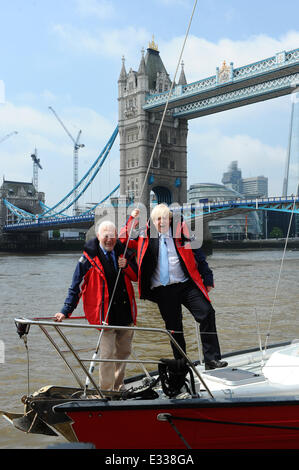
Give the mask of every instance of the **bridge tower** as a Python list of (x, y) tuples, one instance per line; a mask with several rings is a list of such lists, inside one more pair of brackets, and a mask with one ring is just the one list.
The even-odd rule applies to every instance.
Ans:
[[(148, 174), (147, 170), (152, 154), (162, 117), (162, 112), (150, 113), (143, 110), (146, 95), (165, 92), (171, 88), (171, 80), (161, 59), (157, 46), (153, 40), (149, 45), (146, 54), (142, 49), (142, 55), (138, 71), (130, 69), (127, 74), (124, 57), (118, 82), (119, 98), (120, 172), (120, 195), (145, 205), (148, 210), (150, 206), (150, 193), (154, 193), (158, 202), (177, 203), (181, 205), (187, 201), (187, 141), (188, 127), (187, 120), (178, 120), (166, 114)], [(186, 80), (182, 63), (182, 69), (179, 84), (185, 84)]]
[(46, 232), (29, 232), (7, 233), (3, 232), (3, 226), (8, 223), (16, 223), (17, 219), (6, 207), (4, 203), (4, 199), (21, 209), (33, 214), (37, 214), (43, 211), (40, 204), (40, 201), (45, 202), (45, 194), (42, 192), (38, 192), (33, 183), (12, 181), (8, 181), (3, 178), (3, 182), (0, 188), (0, 251), (4, 250), (11, 251), (23, 249), (24, 250), (30, 249), (34, 250), (44, 245), (47, 237)]

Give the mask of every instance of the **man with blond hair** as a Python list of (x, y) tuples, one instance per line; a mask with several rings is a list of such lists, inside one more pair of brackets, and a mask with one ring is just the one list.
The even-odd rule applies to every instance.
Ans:
[[(137, 281), (137, 267), (134, 253), (127, 249), (124, 257), (125, 246), (117, 239), (116, 227), (112, 222), (104, 221), (100, 225), (97, 231), (97, 237), (90, 240), (85, 244), (83, 253), (76, 267), (68, 294), (61, 311), (55, 315), (56, 321), (60, 321), (70, 316), (78, 304), (82, 294), (83, 306), (85, 315), (90, 324), (94, 324), (115, 326), (115, 328), (103, 330), (100, 346), (100, 359), (116, 359), (125, 360), (130, 356), (133, 330), (117, 329), (117, 326), (133, 326), (136, 322), (137, 311), (133, 287), (131, 281)], [(99, 370), (100, 388), (106, 390), (120, 391), (123, 387), (123, 381), (125, 373), (125, 362), (100, 362)]]
[[(184, 352), (186, 352), (186, 346), (183, 333), (182, 304), (186, 307), (200, 325), (200, 330), (203, 353), (206, 369), (213, 369), (227, 366), (227, 362), (221, 360), (221, 355), (215, 323), (215, 313), (208, 294), (214, 286), (213, 274), (206, 261), (204, 254), (201, 249), (192, 250), (187, 225), (181, 221), (174, 227), (172, 213), (166, 204), (159, 204), (152, 210), (151, 217), (154, 227), (147, 226), (136, 239), (130, 240), (128, 246), (137, 249), (138, 271), (138, 284), (140, 298), (148, 299), (157, 303), (167, 330), (171, 331), (175, 339)], [(138, 222), (139, 210), (134, 208), (125, 228), (121, 232), (120, 238), (124, 243), (128, 240), (132, 225), (136, 226)], [(171, 343), (175, 359), (181, 359), (181, 352)]]

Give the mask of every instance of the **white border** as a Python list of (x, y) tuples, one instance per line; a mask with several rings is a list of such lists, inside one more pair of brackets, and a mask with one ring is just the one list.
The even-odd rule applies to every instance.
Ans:
[(5, 85), (3, 80), (0, 80), (0, 104), (4, 104), (5, 102)]

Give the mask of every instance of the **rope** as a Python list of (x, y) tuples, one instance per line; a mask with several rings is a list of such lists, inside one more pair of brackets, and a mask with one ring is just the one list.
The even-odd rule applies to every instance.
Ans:
[[(195, 0), (191, 16), (189, 22), (182, 48), (180, 54), (175, 73), (174, 78), (171, 85), (165, 105), (161, 121), (156, 138), (153, 149), (147, 169), (145, 177), (143, 183), (137, 206), (138, 209), (141, 199), (145, 186), (150, 168), (156, 148), (165, 117), (167, 111), (168, 105), (174, 85), (177, 74), (182, 57), (185, 46), (189, 33), (191, 25), (197, 4), (197, 0)], [(108, 317), (111, 306), (115, 293), (121, 272), (121, 268), (119, 268), (114, 288), (112, 293), (104, 323), (105, 323)], [(133, 228), (134, 224), (131, 224), (130, 232), (126, 243), (125, 248), (123, 255), (125, 257)], [(100, 345), (103, 330), (102, 329), (100, 335), (93, 358), (97, 355)], [(90, 366), (90, 370), (93, 370), (95, 364), (91, 363)], [(86, 382), (86, 388), (88, 383), (88, 379)]]
[(196, 393), (194, 379), (193, 375), (190, 369), (187, 364), (185, 359), (160, 359), (158, 366), (158, 370), (161, 383), (163, 391), (167, 396), (171, 398), (176, 396), (180, 393), (183, 386), (185, 386), (191, 395), (191, 393), (186, 382), (187, 381), (186, 377), (189, 372), (192, 394), (195, 395)]
[(180, 432), (177, 428), (172, 421), (172, 419), (173, 417), (169, 415), (166, 415), (167, 422), (170, 424), (175, 431), (179, 437), (183, 442), (187, 449), (192, 449), (192, 448), (188, 443)]
[[(150, 168), (155, 152), (159, 137), (163, 124), (167, 110), (172, 91), (175, 81), (176, 77), (182, 57), (185, 46), (195, 11), (197, 3), (197, 0), (195, 0), (191, 16), (181, 51), (177, 65), (176, 70), (167, 99), (165, 105), (164, 110), (161, 121), (156, 138), (155, 142), (145, 176), (142, 187), (138, 202), (137, 207), (139, 207), (141, 198), (144, 190)], [(117, 278), (111, 298), (110, 305), (109, 305), (106, 317), (107, 318), (112, 300), (114, 296), (121, 269), (119, 269)], [(133, 224), (132, 224), (124, 252), (124, 257), (127, 251), (131, 233), (133, 229)]]
[(26, 351), (27, 359), (27, 396), (29, 396), (30, 392), (30, 365), (29, 354), (29, 350), (27, 340), (27, 335), (24, 335), (23, 338), (24, 343)]
[(30, 326), (30, 324), (26, 323), (24, 324), (16, 322), (15, 323), (19, 337), (23, 340), (25, 346), (27, 357), (27, 394), (29, 397), (30, 381), (29, 382), (30, 375), (30, 369), (29, 350), (27, 340), (27, 336), (29, 332)]
[(155, 153), (159, 138), (160, 134), (164, 121), (172, 91), (174, 86), (177, 74), (182, 58), (186, 43), (189, 33), (197, 4), (197, 0), (195, 1), (189, 22), (185, 36), (183, 44), (178, 61), (174, 77), (168, 94), (163, 113), (161, 121), (156, 138), (153, 149), (150, 159), (146, 174), (144, 180), (137, 207), (139, 206), (141, 197), (143, 193), (152, 161)]
[(287, 234), (284, 247), (283, 254), (280, 265), (279, 273), (275, 291), (271, 314), (270, 316), (268, 330), (266, 337), (264, 351), (265, 354), (270, 334), (270, 330), (271, 328), (274, 311), (277, 298), (280, 281), (284, 262), (287, 247), (289, 236), (295, 208), (298, 197), (299, 187), (299, 183), (298, 185), (296, 195), (294, 199), (292, 210), (289, 223)]
[(299, 431), (299, 427), (291, 426), (287, 426), (267, 424), (256, 423), (240, 422), (229, 421), (219, 420), (215, 420), (207, 418), (196, 418), (182, 417), (165, 415), (168, 421), (170, 417), (173, 420), (179, 420), (183, 421), (196, 422), (209, 423), (226, 425), (243, 426), (263, 428), (277, 429), (282, 430), (290, 430)]

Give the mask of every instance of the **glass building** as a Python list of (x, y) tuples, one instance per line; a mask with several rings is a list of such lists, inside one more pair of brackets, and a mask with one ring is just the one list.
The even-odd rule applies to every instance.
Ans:
[[(262, 231), (261, 224), (256, 212), (251, 212), (247, 213), (241, 213), (209, 222), (209, 227), (212, 237), (219, 240), (234, 239), (243, 239), (247, 238), (254, 239), (261, 237)], [(188, 191), (188, 202), (193, 203), (198, 203), (203, 200), (207, 200), (210, 202), (220, 202), (224, 201), (235, 200), (239, 198), (243, 198), (243, 195), (233, 189), (232, 189), (220, 184), (208, 183), (200, 183), (191, 185)]]

